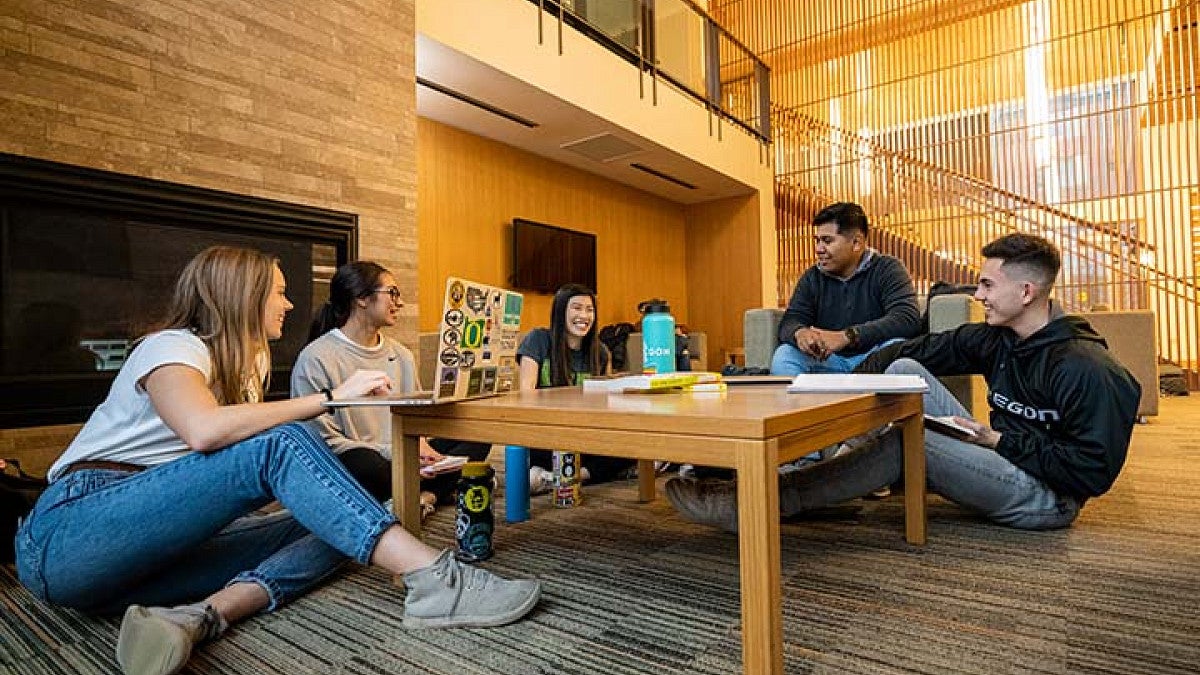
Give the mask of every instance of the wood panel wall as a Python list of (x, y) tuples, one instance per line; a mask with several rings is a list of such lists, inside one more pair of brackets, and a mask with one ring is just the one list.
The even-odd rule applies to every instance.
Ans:
[[(511, 220), (518, 217), (597, 235), (599, 323), (637, 322), (636, 303), (655, 296), (669, 300), (677, 322), (688, 322), (689, 318), (684, 206), (422, 117), (418, 123), (418, 206), (420, 331), (437, 330), (446, 276), (462, 276), (485, 283), (507, 286), (511, 268)], [(552, 296), (525, 291), (523, 329), (548, 325)]]
[[(416, 292), (414, 0), (329, 0), (318, 3), (194, 0), (187, 2), (140, 2), (133, 0), (16, 0), (3, 3), (0, 20), (0, 151), (189, 184), (353, 212), (360, 216), (360, 253), (391, 267), (409, 298)], [(0, 432), (0, 451), (51, 455), (64, 446), (75, 426)], [(415, 321), (406, 321), (396, 337), (414, 343)]]
[(726, 352), (743, 346), (743, 317), (746, 310), (761, 307), (761, 268), (759, 214), (759, 196), (730, 198), (687, 207), (688, 232), (687, 251), (689, 309), (692, 325), (707, 334), (708, 348), (707, 370), (720, 370)]

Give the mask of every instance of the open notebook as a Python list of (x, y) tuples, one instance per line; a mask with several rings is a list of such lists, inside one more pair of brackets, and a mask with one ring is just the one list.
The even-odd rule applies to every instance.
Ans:
[(447, 281), (439, 332), (437, 365), (432, 390), (385, 397), (365, 397), (326, 402), (329, 407), (374, 405), (427, 405), (492, 396), (516, 388), (518, 371), (516, 358), (523, 297), (520, 293), (451, 276)]
[(922, 377), (916, 375), (894, 374), (822, 374), (800, 374), (795, 376), (786, 390), (791, 393), (895, 393), (924, 392), (928, 390), (928, 385)]

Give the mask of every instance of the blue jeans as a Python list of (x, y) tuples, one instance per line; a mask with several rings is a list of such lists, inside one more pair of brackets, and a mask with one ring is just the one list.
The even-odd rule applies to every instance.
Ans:
[(824, 360), (820, 360), (803, 352), (793, 343), (780, 344), (773, 353), (770, 372), (775, 375), (795, 375), (803, 373), (850, 373), (872, 353), (885, 346), (901, 341), (903, 338), (894, 338), (877, 345), (866, 352), (851, 356), (843, 356), (839, 354), (831, 354)]
[[(198, 600), (234, 582), (258, 583), (270, 597), (268, 611), (299, 596), (335, 571), (349, 557), (366, 564), (383, 532), (395, 523), (394, 517), (354, 481), (325, 443), (305, 425), (293, 423), (277, 427), (213, 453), (195, 453), (139, 473), (91, 469), (73, 472), (53, 482), (21, 525), (16, 538), (17, 570), (22, 583), (42, 600), (92, 613), (116, 613), (129, 604), (171, 605)], [(278, 498), (289, 510), (260, 516), (251, 513)]]
[[(993, 521), (1016, 528), (1036, 530), (1063, 528), (1070, 525), (1078, 515), (1083, 500), (1057, 494), (1042, 481), (1028, 474), (992, 450), (926, 430), (925, 437), (928, 489)], [(902, 447), (899, 433), (894, 431), (883, 436), (880, 442), (788, 474), (781, 479), (780, 510), (789, 515), (805, 510), (828, 506), (863, 495), (900, 479), (902, 472)], [(938, 416), (953, 415), (969, 417), (967, 411), (939, 381), (913, 359), (898, 359), (886, 369), (886, 373), (919, 375), (926, 379), (930, 387), (923, 399), (925, 413)]]

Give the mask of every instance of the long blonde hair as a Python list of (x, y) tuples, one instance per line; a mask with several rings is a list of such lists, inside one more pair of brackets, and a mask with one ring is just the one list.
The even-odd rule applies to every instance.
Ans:
[(176, 281), (173, 298), (160, 329), (190, 329), (208, 346), (213, 360), (213, 393), (222, 405), (262, 400), (265, 378), (269, 369), (269, 348), (262, 314), (272, 288), (274, 268), (279, 263), (276, 257), (251, 249), (214, 245), (197, 254), (186, 266)]

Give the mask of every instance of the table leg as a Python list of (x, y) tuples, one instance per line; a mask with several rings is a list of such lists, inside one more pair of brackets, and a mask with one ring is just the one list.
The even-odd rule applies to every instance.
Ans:
[(776, 675), (783, 672), (780, 538), (777, 447), (774, 441), (744, 443), (738, 449), (738, 511), (743, 643), (743, 672), (747, 675)]
[(421, 511), (419, 502), (420, 482), (419, 436), (406, 436), (403, 431), (402, 416), (392, 415), (392, 485), (393, 511), (404, 527), (418, 539), (422, 537)]
[(655, 463), (653, 460), (639, 460), (637, 465), (638, 479), (638, 497), (640, 502), (645, 502), (654, 501), (656, 494), (656, 480)]
[(903, 440), (905, 507), (905, 534), (907, 542), (914, 545), (924, 545), (926, 541), (926, 459), (924, 445), (923, 415), (918, 414), (901, 421)]

